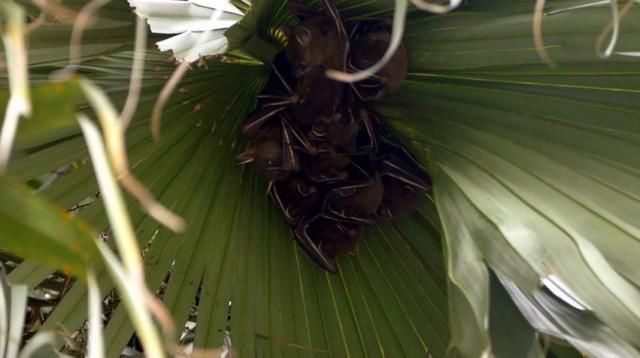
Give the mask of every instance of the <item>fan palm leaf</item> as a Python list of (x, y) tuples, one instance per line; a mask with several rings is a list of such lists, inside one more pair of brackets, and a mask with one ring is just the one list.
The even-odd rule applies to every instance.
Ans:
[[(266, 184), (251, 170), (238, 167), (232, 159), (245, 145), (238, 128), (251, 109), (270, 72), (261, 62), (242, 59), (230, 64), (212, 61), (189, 71), (164, 108), (161, 142), (154, 142), (148, 128), (156, 97), (175, 66), (155, 50), (147, 52), (142, 91), (136, 117), (126, 136), (131, 169), (159, 201), (188, 220), (187, 232), (176, 235), (149, 218), (132, 198), (127, 202), (144, 255), (146, 279), (153, 291), (161, 288), (167, 306), (179, 328), (184, 325), (198, 296), (195, 347), (221, 346), (226, 325), (231, 324), (234, 347), (244, 356), (370, 356), (480, 356), (491, 352), (499, 356), (543, 354), (535, 329), (566, 339), (584, 352), (637, 352), (640, 325), (638, 271), (634, 269), (638, 252), (639, 168), (638, 73), (636, 59), (616, 54), (606, 61), (598, 57), (594, 43), (610, 18), (608, 5), (572, 9), (581, 1), (550, 1), (543, 23), (544, 48), (557, 65), (556, 70), (541, 62), (532, 38), (532, 6), (529, 2), (477, 0), (447, 15), (430, 16), (416, 10), (408, 15), (405, 42), (411, 56), (409, 73), (401, 91), (373, 105), (400, 139), (419, 157), (435, 179), (434, 197), (427, 197), (414, 215), (369, 229), (357, 255), (339, 259), (339, 275), (323, 273), (295, 244), (288, 229), (266, 197)], [(74, 162), (73, 170), (42, 192), (42, 196), (67, 209), (98, 191), (79, 129), (73, 129), (17, 149), (8, 171), (10, 175), (25, 181)], [(108, 32), (90, 30), (83, 38), (83, 61), (78, 71), (100, 85), (117, 105), (125, 101), (130, 73), (133, 18), (124, 2), (113, 2), (97, 13)], [(48, 73), (67, 63), (70, 25), (46, 24), (31, 33), (33, 54), (30, 61), (32, 84), (47, 82)], [(45, 323), (45, 329), (78, 329), (87, 316), (87, 286), (79, 282), (70, 290)], [(134, 330), (123, 307), (117, 307), (106, 328), (105, 341), (109, 356), (118, 356)], [(344, 17), (390, 16), (394, 3), (337, 2)], [(53, 271), (28, 259), (10, 273), (9, 279), (35, 287)], [(617, 51), (635, 51), (640, 37), (637, 15), (632, 10), (622, 22)], [(268, 39), (271, 29), (288, 20), (283, 1), (275, 1), (265, 8), (268, 20), (253, 29)], [(98, 200), (77, 214), (98, 230), (108, 230), (108, 219)], [(113, 287), (105, 271), (97, 273), (104, 292)], [(545, 314), (523, 316), (520, 312), (533, 305)], [(550, 317), (558, 331), (544, 330), (543, 317)], [(582, 322), (569, 330), (567, 322)]]

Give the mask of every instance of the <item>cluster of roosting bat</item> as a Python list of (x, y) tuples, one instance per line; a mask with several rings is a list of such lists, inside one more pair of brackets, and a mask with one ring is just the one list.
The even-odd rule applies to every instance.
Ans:
[(406, 50), (403, 45), (384, 68), (366, 80), (353, 85), (336, 81), (325, 76), (328, 68), (354, 72), (371, 66), (382, 57), (390, 42), (390, 25), (382, 20), (363, 20), (343, 23), (330, 0), (324, 0), (326, 15), (315, 12), (300, 4), (290, 3), (290, 9), (300, 22), (284, 29), (288, 39), (286, 50), (275, 58), (271, 79), (259, 97), (257, 110), (244, 123), (242, 130), (249, 138), (248, 147), (236, 158), (240, 164), (252, 163), (255, 168), (269, 183), (269, 193), (293, 230), (294, 236), (303, 249), (324, 269), (335, 273), (337, 269), (335, 257), (342, 254), (354, 253), (364, 226), (374, 225), (378, 217), (394, 218), (414, 210), (422, 194), (431, 188), (429, 177), (409, 153), (391, 140), (381, 120), (366, 108), (367, 103), (397, 89), (405, 77), (407, 62)]

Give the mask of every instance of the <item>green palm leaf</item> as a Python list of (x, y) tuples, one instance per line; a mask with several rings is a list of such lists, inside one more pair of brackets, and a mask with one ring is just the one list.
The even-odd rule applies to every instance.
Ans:
[[(413, 216), (369, 230), (357, 256), (340, 259), (340, 274), (333, 276), (319, 270), (290, 237), (289, 231), (265, 195), (266, 186), (251, 170), (239, 168), (232, 160), (245, 144), (237, 132), (268, 76), (268, 68), (258, 63), (213, 63), (190, 70), (165, 108), (161, 142), (152, 141), (148, 123), (154, 100), (173, 68), (164, 55), (149, 51), (138, 114), (126, 137), (132, 169), (162, 203), (189, 220), (186, 233), (174, 235), (146, 216), (132, 199), (127, 203), (143, 248), (147, 281), (155, 291), (170, 272), (163, 296), (179, 328), (189, 319), (189, 311), (198, 294), (196, 347), (220, 347), (230, 300), (233, 344), (243, 356), (331, 355), (336, 356), (443, 356), (447, 353), (476, 357), (490, 349), (498, 356), (513, 356), (514, 352), (535, 356), (542, 354), (535, 331), (513, 304), (514, 290), (504, 290), (499, 282), (532, 296), (543, 293), (541, 278), (561, 280), (595, 318), (577, 333), (605, 325), (611, 329), (609, 337), (616, 350), (639, 344), (638, 276), (633, 264), (638, 253), (639, 173), (638, 71), (634, 61), (622, 56), (603, 61), (595, 55), (594, 41), (609, 19), (607, 6), (554, 13), (544, 18), (544, 39), (549, 53), (560, 66), (556, 71), (541, 64), (532, 41), (532, 5), (527, 2), (478, 0), (450, 14), (433, 17), (417, 11), (409, 15), (405, 42), (411, 54), (410, 73), (401, 91), (375, 105), (393, 129), (430, 169), (435, 179), (435, 196), (426, 200)], [(41, 145), (22, 148), (9, 168), (10, 174), (25, 181), (74, 161), (76, 168), (41, 194), (67, 209), (98, 190), (81, 136), (70, 134)], [(128, 85), (132, 54), (112, 45), (118, 42), (119, 30), (111, 36), (85, 36), (86, 55), (80, 71), (102, 86), (116, 103), (123, 103)], [(76, 284), (45, 323), (45, 328), (78, 329), (86, 317), (86, 285)], [(117, 307), (105, 331), (109, 356), (117, 356), (134, 332), (123, 307)], [(344, 17), (389, 15), (393, 2), (368, 3), (341, 1)], [(34, 286), (46, 278), (50, 270), (28, 260), (10, 273), (10, 279)], [(122, 3), (115, 2), (99, 12), (114, 29), (131, 29), (131, 19)], [(636, 14), (632, 12), (624, 21), (618, 50), (632, 51), (640, 35)], [(68, 59), (62, 50), (58, 56), (33, 62), (32, 78), (37, 82)], [(100, 230), (108, 228), (107, 218), (99, 202), (79, 212), (79, 216)], [(271, 5), (266, 30), (287, 19), (280, 1)], [(66, 45), (61, 34), (56, 44), (47, 45), (46, 26), (31, 34), (42, 50)], [(568, 8), (577, 2), (558, 0), (549, 5), (556, 9)], [(106, 271), (98, 275), (103, 288), (111, 287)]]
[[(350, 352), (355, 355), (381, 350), (390, 353), (444, 352), (448, 338), (445, 308), (443, 269), (433, 208), (425, 207), (424, 214), (392, 226), (377, 229), (357, 256), (342, 263), (341, 276), (330, 276), (319, 270), (296, 246), (287, 229), (266, 199), (264, 183), (258, 182), (253, 172), (240, 170), (233, 160), (242, 143), (234, 144), (239, 126), (250, 109), (267, 73), (263, 67), (215, 64), (206, 69), (198, 70), (185, 80), (185, 96), (202, 91), (202, 105), (179, 98), (167, 107), (165, 117), (174, 116), (185, 121), (165, 120), (163, 140), (157, 145), (146, 135), (136, 135), (140, 131), (148, 132), (148, 123), (140, 122), (131, 129), (129, 149), (135, 172), (164, 203), (187, 218), (193, 218), (186, 233), (179, 238), (162, 228), (157, 234), (158, 225), (134, 208), (133, 221), (137, 222), (139, 238), (144, 243), (154, 237), (145, 258), (148, 282), (158, 285), (173, 265), (165, 300), (179, 326), (184, 322), (201, 282), (201, 307), (196, 343), (209, 347), (221, 344), (228, 300), (233, 300), (233, 320), (234, 342), (248, 353), (265, 351)], [(96, 190), (89, 169), (83, 167), (65, 177), (45, 194), (55, 201), (68, 204)], [(63, 324), (70, 328), (78, 326), (84, 318), (85, 288), (77, 285), (55, 310), (47, 325)], [(107, 346), (113, 348), (109, 355), (117, 355), (131, 335), (131, 328), (124, 310), (117, 310), (107, 328)], [(38, 158), (52, 158), (55, 152), (74, 148), (78, 159), (84, 155), (79, 141), (72, 139), (18, 159), (14, 175), (21, 176), (21, 162), (32, 162)], [(79, 214), (96, 227), (104, 227), (106, 220), (101, 208), (92, 207)], [(415, 230), (425, 231), (432, 244), (407, 234)], [(387, 309), (403, 319), (383, 318)], [(11, 274), (18, 275), (31, 268), (23, 265)], [(51, 170), (64, 162), (55, 161), (45, 163)], [(33, 284), (40, 276), (22, 278)], [(150, 96), (145, 106), (147, 111), (155, 98)], [(83, 183), (89, 184), (84, 191), (75, 190)], [(410, 292), (418, 286), (420, 299)], [(121, 79), (124, 83), (129, 73), (123, 72)], [(413, 297), (410, 305), (403, 300)], [(409, 327), (413, 335), (404, 333)], [(104, 273), (101, 282), (108, 282)], [(395, 268), (394, 261), (403, 264)], [(434, 343), (425, 342), (433, 337)]]
[[(436, 201), (441, 212), (447, 239), (451, 300), (461, 295), (459, 305), (452, 305), (453, 345), (464, 354), (475, 356), (487, 349), (489, 340), (482, 323), (488, 318), (489, 280), (485, 264), (529, 292), (537, 288), (545, 277), (557, 278), (569, 287), (596, 315), (624, 338), (637, 345), (638, 311), (637, 272), (633, 268), (638, 252), (636, 215), (639, 211), (637, 192), (638, 125), (634, 71), (625, 58), (602, 62), (596, 57), (592, 44), (604, 24), (603, 8), (556, 13), (545, 18), (545, 39), (550, 55), (561, 64), (557, 71), (537, 63), (537, 54), (530, 44), (531, 17), (529, 8), (505, 3), (503, 8), (508, 14), (482, 11), (492, 6), (479, 1), (472, 14), (461, 11), (412, 28), (408, 44), (417, 46), (412, 52), (418, 63), (404, 91), (382, 105), (381, 110), (401, 134), (436, 167)], [(618, 46), (622, 52), (637, 36), (637, 28), (629, 18), (623, 27), (624, 39)], [(475, 318), (475, 332), (468, 332), (471, 312)], [(555, 8), (567, 7), (572, 2), (553, 2)], [(467, 338), (484, 336), (488, 338), (473, 343)]]

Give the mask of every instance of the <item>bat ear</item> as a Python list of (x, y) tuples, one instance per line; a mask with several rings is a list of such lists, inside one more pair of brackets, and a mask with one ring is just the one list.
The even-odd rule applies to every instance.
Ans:
[(289, 8), (292, 14), (301, 22), (306, 20), (314, 16), (315, 12), (310, 8), (302, 3), (297, 1), (290, 1), (289, 4)]
[(310, 43), (312, 35), (311, 30), (307, 27), (303, 25), (299, 25), (294, 28), (294, 36), (297, 42), (302, 46), (306, 46)]

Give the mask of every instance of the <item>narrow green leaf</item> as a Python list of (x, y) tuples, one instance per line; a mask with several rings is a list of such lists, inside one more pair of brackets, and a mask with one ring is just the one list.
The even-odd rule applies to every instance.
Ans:
[(24, 322), (26, 313), (28, 289), (25, 285), (14, 285), (16, 286), (11, 286), (10, 293), (9, 318), (9, 323), (10, 325), (8, 333), (7, 342), (6, 357), (16, 357), (20, 349), (22, 336), (24, 329)]
[(11, 358), (16, 357), (19, 351), (26, 312), (27, 295), (28, 291), (26, 285), (10, 285), (7, 279), (4, 267), (0, 263), (0, 356)]
[(103, 328), (102, 313), (103, 297), (100, 292), (100, 288), (96, 279), (96, 273), (92, 270), (87, 271), (88, 301), (89, 310), (88, 317), (89, 326), (88, 331), (87, 358), (104, 358)]
[(447, 245), (445, 251), (447, 255), (447, 270), (449, 277), (449, 306), (452, 335), (452, 340), (450, 344), (450, 355), (464, 357), (481, 357), (490, 353), (490, 339), (488, 330), (489, 318), (489, 273), (483, 259), (482, 254), (474, 242), (473, 231), (465, 225), (458, 222), (461, 212), (456, 203), (456, 198), (459, 194), (451, 184), (451, 180), (443, 171), (437, 171), (435, 178), (437, 189), (435, 193), (436, 203), (440, 208), (444, 235)]
[(9, 317), (10, 313), (11, 295), (9, 286), (7, 280), (5, 279), (6, 273), (4, 266), (0, 265), (0, 335), (0, 354), (4, 357), (7, 350), (9, 335), (10, 321)]

